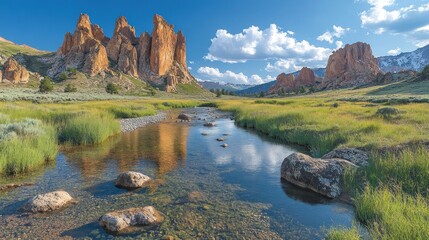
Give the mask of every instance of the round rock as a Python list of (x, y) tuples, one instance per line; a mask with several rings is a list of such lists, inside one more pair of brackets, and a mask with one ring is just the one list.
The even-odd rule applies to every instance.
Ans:
[(132, 208), (108, 213), (102, 216), (99, 221), (100, 225), (110, 232), (119, 232), (129, 227), (134, 226), (145, 226), (158, 224), (163, 222), (164, 218), (161, 213), (157, 211), (154, 207), (150, 206), (140, 208)]
[(64, 207), (70, 203), (74, 202), (73, 198), (67, 192), (63, 191), (55, 191), (50, 193), (40, 194), (38, 195), (29, 200), (25, 206), (23, 208), (24, 211), (36, 213), (39, 212), (39, 213), (48, 212), (60, 209)]
[(127, 171), (129, 172), (122, 173), (118, 176), (115, 182), (115, 186), (122, 188), (131, 189), (140, 188), (145, 187), (147, 183), (151, 180), (151, 178), (141, 173), (132, 171)]

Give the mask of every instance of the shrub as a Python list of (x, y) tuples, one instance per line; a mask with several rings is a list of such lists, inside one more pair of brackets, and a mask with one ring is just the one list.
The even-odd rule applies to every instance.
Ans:
[(21, 122), (5, 124), (0, 124), (0, 174), (15, 175), (25, 173), (43, 165), (50, 161), (54, 160), (57, 153), (57, 147), (54, 127), (43, 125), (41, 121), (31, 119), (27, 119)]
[(139, 107), (133, 106), (125, 107), (127, 106), (123, 107), (114, 107), (110, 108), (110, 112), (114, 113), (115, 118), (135, 118), (139, 117), (155, 115), (156, 114), (156, 110), (154, 108), (150, 109), (145, 107)]
[(67, 84), (65, 88), (64, 87), (64, 92), (68, 93), (69, 92), (77, 92), (77, 89), (75, 85), (73, 84)]
[(51, 79), (49, 76), (45, 76), (44, 79), (41, 80), (39, 87), (39, 91), (43, 93), (50, 92), (53, 90), (53, 86), (51, 80)]
[(377, 110), (376, 115), (382, 118), (391, 118), (400, 114), (400, 111), (398, 109), (391, 107), (384, 107)]
[(420, 76), (423, 80), (428, 79), (429, 79), (429, 65), (427, 65), (427, 67), (426, 65), (420, 74)]
[(60, 76), (60, 80), (63, 81), (67, 80), (68, 78), (68, 76), (66, 72), (62, 72)]
[(339, 107), (339, 103), (335, 103), (333, 104), (332, 105), (333, 108), (338, 108)]
[(105, 89), (107, 93), (112, 94), (119, 94), (119, 89), (121, 88), (117, 85), (112, 83), (108, 83)]

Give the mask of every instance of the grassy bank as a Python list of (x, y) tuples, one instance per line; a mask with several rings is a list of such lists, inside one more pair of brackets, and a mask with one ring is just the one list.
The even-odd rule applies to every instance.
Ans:
[[(236, 121), (241, 126), (255, 129), (271, 136), (288, 142), (307, 146), (313, 156), (319, 157), (337, 147), (354, 147), (364, 149), (372, 153), (369, 166), (358, 171), (348, 173), (344, 180), (344, 187), (354, 199), (357, 220), (366, 225), (373, 239), (429, 239), (427, 224), (429, 217), (428, 211), (429, 193), (429, 151), (421, 145), (429, 141), (429, 104), (425, 103), (394, 102), (377, 103), (342, 101), (317, 96), (310, 98), (299, 97), (283, 99), (241, 100), (218, 102), (220, 109), (236, 112)], [(330, 230), (327, 235), (327, 239), (360, 239), (359, 232), (356, 228), (348, 229), (339, 228)]]
[(120, 133), (120, 118), (140, 117), (154, 115), (159, 110), (200, 106), (204, 101), (192, 100), (165, 100), (159, 99), (151, 100), (141, 99), (139, 100), (120, 100), (60, 103), (10, 102), (0, 102), (0, 174), (7, 175), (15, 175), (27, 173), (55, 159), (58, 148), (58, 144), (79, 145), (97, 144), (116, 134)]

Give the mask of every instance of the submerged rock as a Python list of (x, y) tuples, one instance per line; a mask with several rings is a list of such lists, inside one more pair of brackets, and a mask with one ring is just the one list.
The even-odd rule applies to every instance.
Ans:
[(340, 159), (317, 159), (301, 153), (294, 153), (285, 158), (281, 167), (281, 177), (291, 183), (300, 187), (312, 190), (325, 196), (331, 198), (336, 198), (341, 194), (340, 179), (344, 174), (346, 169), (352, 167), (357, 167), (353, 163)]
[(221, 145), (223, 148), (227, 148), (229, 145), (225, 143)]
[(157, 211), (154, 207), (150, 206), (140, 208), (132, 208), (108, 213), (102, 216), (99, 221), (100, 225), (109, 231), (114, 232), (119, 232), (129, 227), (134, 226), (145, 226), (158, 224), (163, 222), (164, 218), (161, 213)]
[(118, 176), (115, 182), (115, 186), (122, 188), (131, 189), (140, 188), (146, 186), (146, 185), (151, 179), (151, 178), (143, 174), (138, 172), (128, 171), (129, 172), (122, 173)]
[(217, 138), (216, 140), (220, 142), (225, 141), (225, 139), (223, 138)]
[(324, 159), (331, 159), (335, 158), (342, 159), (346, 160), (360, 167), (367, 166), (368, 166), (369, 155), (364, 151), (358, 149), (352, 148), (345, 148), (341, 149), (336, 149), (328, 153), (321, 158)]
[(206, 196), (201, 192), (195, 191), (188, 193), (188, 201), (191, 202), (195, 203), (200, 202), (202, 202), (206, 200)]
[(215, 123), (211, 122), (208, 122), (204, 123), (204, 126), (207, 127), (214, 127), (215, 125)]
[(185, 114), (184, 115), (183, 113), (179, 115), (178, 118), (178, 119), (186, 121), (191, 121), (191, 117), (189, 115)]
[(63, 191), (55, 191), (50, 193), (42, 194), (38, 195), (29, 200), (25, 206), (23, 208), (24, 211), (36, 213), (38, 212), (42, 213), (44, 212), (48, 212), (60, 209), (64, 207), (70, 203), (74, 203), (74, 201), (72, 197), (67, 192)]

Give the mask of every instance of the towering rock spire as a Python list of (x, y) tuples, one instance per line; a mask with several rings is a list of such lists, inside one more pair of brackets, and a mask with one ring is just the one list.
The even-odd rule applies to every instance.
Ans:
[(106, 40), (106, 39), (101, 29), (97, 26), (92, 26), (90, 20), (89, 16), (85, 14), (81, 14), (78, 20), (74, 34), (68, 33), (65, 35), (63, 44), (59, 51), (60, 54), (64, 56), (64, 62), (57, 62), (50, 71), (53, 76), (60, 73), (68, 68), (82, 68), (83, 71), (93, 76), (108, 68), (108, 63), (107, 52), (101, 41)]
[(160, 76), (166, 74), (168, 70), (172, 67), (174, 61), (176, 42), (177, 38), (172, 25), (168, 24), (165, 19), (158, 15), (155, 15), (153, 19), (154, 28), (152, 34), (151, 50), (150, 61), (151, 71), (156, 74)]
[(341, 48), (334, 52), (329, 58), (326, 70), (326, 73), (323, 85), (328, 88), (349, 87), (357, 86), (369, 83), (374, 80), (379, 72), (380, 72), (377, 59), (373, 56), (370, 44), (358, 42), (351, 45), (347, 45), (343, 48)]

